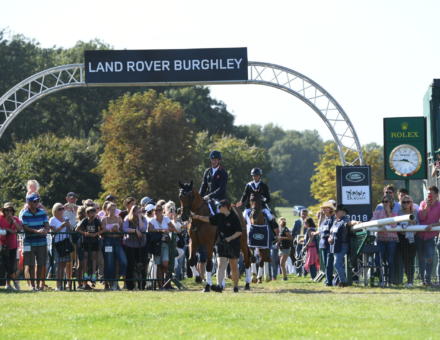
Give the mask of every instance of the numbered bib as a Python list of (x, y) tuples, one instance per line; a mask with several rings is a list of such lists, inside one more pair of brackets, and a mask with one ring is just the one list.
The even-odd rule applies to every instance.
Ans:
[(105, 246), (105, 253), (112, 253), (113, 249), (113, 247), (111, 246)]
[(23, 252), (30, 252), (31, 250), (31, 246), (29, 245), (25, 245), (23, 248)]

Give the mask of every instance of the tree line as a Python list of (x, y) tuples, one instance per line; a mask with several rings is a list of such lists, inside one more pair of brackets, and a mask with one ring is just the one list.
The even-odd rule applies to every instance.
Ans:
[[(322, 192), (331, 192), (332, 179), (322, 181), (320, 165), (325, 161), (332, 143), (324, 142), (316, 130), (295, 131), (283, 129), (275, 125), (234, 125), (234, 117), (228, 110), (226, 104), (211, 97), (209, 88), (201, 86), (194, 87), (150, 88), (141, 87), (81, 88), (58, 92), (40, 100), (25, 109), (10, 125), (0, 141), (0, 200), (22, 200), (26, 179), (35, 178), (41, 182), (43, 199), (49, 203), (61, 201), (66, 192), (76, 190), (85, 198), (104, 197), (108, 192), (123, 198), (128, 195), (176, 198), (178, 181), (194, 180), (199, 185), (204, 168), (208, 166), (208, 150), (217, 149), (223, 153), (224, 163), (229, 172), (228, 193), (232, 201), (238, 200), (246, 182), (250, 180), (250, 168), (261, 167), (274, 195), (276, 205), (301, 204), (309, 206), (323, 199)], [(5, 37), (4, 31), (0, 31), (0, 90), (2, 94), (25, 78), (50, 67), (83, 61), (83, 52), (87, 49), (110, 49), (111, 46), (97, 39), (89, 42), (80, 41), (71, 48), (42, 48), (39, 43), (22, 36)], [(380, 146), (369, 147), (376, 166), (380, 166)]]

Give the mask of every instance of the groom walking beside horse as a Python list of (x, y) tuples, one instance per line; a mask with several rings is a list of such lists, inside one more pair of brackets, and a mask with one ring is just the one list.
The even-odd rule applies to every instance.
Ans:
[[(180, 183), (179, 197), (181, 204), (183, 221), (187, 220), (191, 217), (191, 213), (197, 215), (206, 217), (215, 215), (219, 212), (216, 202), (224, 200), (226, 195), (226, 187), (228, 176), (226, 171), (220, 164), (222, 154), (218, 151), (212, 151), (209, 156), (211, 163), (211, 167), (205, 170), (202, 183), (198, 193), (193, 187), (193, 182), (184, 184)], [(207, 256), (206, 267), (207, 276), (204, 291), (209, 293), (212, 283), (211, 272), (213, 267), (212, 262), (213, 249), (217, 239), (218, 233), (217, 226), (205, 221), (206, 219), (201, 220), (193, 217), (189, 231), (190, 241), (190, 251), (189, 264), (197, 282), (200, 282), (200, 277), (195, 266), (197, 262), (196, 253), (198, 249), (205, 250)], [(250, 255), (247, 243), (246, 225), (241, 214), (235, 207), (231, 207), (241, 224), (242, 228), (242, 232), (239, 238), (239, 242), (246, 270), (249, 275), (247, 275), (245, 290), (250, 290)]]
[(216, 242), (218, 259), (217, 280), (217, 285), (212, 287), (213, 291), (222, 292), (223, 288), (223, 281), (225, 277), (228, 261), (231, 269), (231, 274), (234, 286), (233, 290), (236, 294), (238, 291), (238, 282), (239, 278), (238, 269), (238, 259), (240, 255), (240, 238), (242, 234), (242, 226), (239, 218), (231, 208), (230, 202), (225, 199), (220, 201), (218, 206), (219, 212), (214, 215), (208, 216), (203, 216), (195, 214), (192, 215), (193, 220), (199, 220), (217, 226), (218, 229)]

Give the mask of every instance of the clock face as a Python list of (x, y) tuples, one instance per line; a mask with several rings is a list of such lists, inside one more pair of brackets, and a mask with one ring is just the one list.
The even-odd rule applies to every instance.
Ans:
[(422, 162), (422, 158), (420, 153), (418, 149), (411, 145), (406, 144), (402, 144), (394, 148), (391, 152), (389, 159), (391, 169), (399, 176), (410, 176), (416, 173), (420, 169)]

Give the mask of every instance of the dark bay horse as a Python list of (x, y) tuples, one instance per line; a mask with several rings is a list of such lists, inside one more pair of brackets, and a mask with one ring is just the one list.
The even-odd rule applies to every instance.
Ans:
[[(193, 220), (188, 231), (191, 241), (189, 245), (190, 251), (189, 263), (194, 271), (197, 261), (196, 252), (201, 245), (207, 253), (207, 258), (206, 271), (210, 273), (213, 267), (212, 259), (214, 247), (217, 236), (217, 227), (208, 223), (197, 220)], [(193, 181), (189, 183), (179, 183), (179, 195), (182, 211), (182, 220), (185, 221), (189, 219), (191, 212), (198, 215), (206, 216), (210, 216), (210, 210), (208, 204), (193, 187)], [(242, 235), (240, 241), (245, 267), (250, 272), (250, 253), (247, 244), (246, 224), (241, 213), (233, 206), (234, 211), (240, 219), (242, 226)], [(249, 282), (246, 282), (245, 290), (250, 289)], [(200, 276), (195, 277), (196, 282), (201, 282)], [(209, 288), (205, 286), (205, 291), (209, 291)]]
[[(269, 248), (257, 248), (249, 247), (252, 257), (252, 263), (256, 263), (256, 249), (258, 249), (260, 259), (258, 267), (258, 276), (255, 271), (252, 273), (253, 277), (253, 282), (262, 283), (263, 272), (265, 277), (266, 281), (269, 281), (271, 276), (269, 272), (269, 262), (271, 261)], [(263, 205), (261, 196), (259, 192), (253, 192), (250, 197), (249, 204), (250, 202), (250, 207), (249, 220), (251, 224), (256, 225), (268, 225), (270, 221), (267, 221), (263, 212)], [(269, 234), (273, 231), (269, 230)]]

